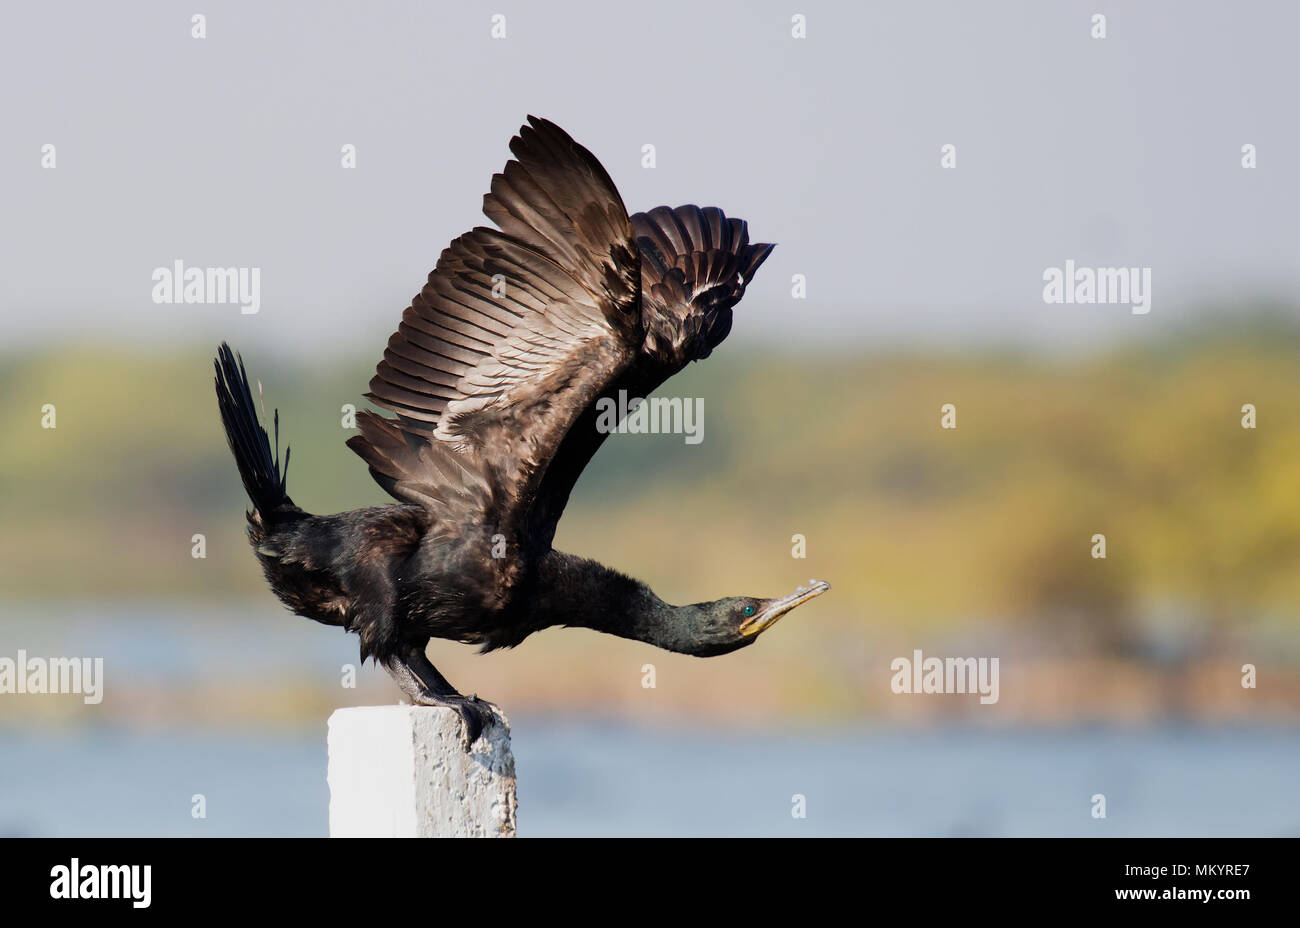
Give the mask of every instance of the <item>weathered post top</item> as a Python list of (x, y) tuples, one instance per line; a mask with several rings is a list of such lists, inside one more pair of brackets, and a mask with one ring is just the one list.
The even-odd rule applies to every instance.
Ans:
[(516, 779), (507, 718), (494, 706), (495, 724), (487, 725), (469, 753), (463, 748), (462, 719), (455, 710), (441, 707), (396, 705), (338, 709), (328, 720), (328, 782), (330, 790), (329, 820), (331, 837), (514, 837), (516, 830)]

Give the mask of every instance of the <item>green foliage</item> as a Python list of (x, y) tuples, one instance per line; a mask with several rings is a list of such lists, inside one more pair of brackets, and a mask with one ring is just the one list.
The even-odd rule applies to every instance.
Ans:
[[(833, 582), (834, 622), (957, 624), (987, 618), (1048, 622), (1062, 615), (1082, 616), (1104, 643), (1121, 645), (1147, 603), (1178, 602), (1220, 624), (1278, 610), (1289, 615), (1300, 594), (1300, 414), (1300, 339), (1290, 327), (1272, 326), (1257, 331), (1192, 333), (1157, 345), (1078, 360), (1031, 359), (1007, 355), (745, 356), (726, 350), (668, 383), (662, 395), (705, 397), (705, 441), (691, 446), (675, 435), (614, 435), (579, 484), (556, 544), (640, 575), (671, 599), (693, 601), (736, 592), (773, 595), (813, 575)], [(162, 357), (80, 351), (0, 360), (5, 418), (1, 458), (0, 589), (21, 595), (258, 593), (262, 583), (241, 531), (245, 501), (216, 416), (210, 359), (201, 354)], [(281, 416), (281, 442), (293, 445), (289, 492), (302, 507), (321, 513), (386, 501), (344, 442), (341, 405), (361, 402), (369, 361), (307, 366), (255, 353), (244, 360)], [(958, 428), (939, 428), (943, 403), (957, 405)], [(57, 405), (57, 430), (39, 427), (43, 403)], [(1107, 560), (1089, 557), (1093, 533), (1107, 535)], [(789, 556), (795, 532), (809, 539), (806, 562)], [(207, 535), (207, 559), (189, 556), (194, 533)], [(1244, 402), (1258, 407), (1258, 429), (1240, 425)]]

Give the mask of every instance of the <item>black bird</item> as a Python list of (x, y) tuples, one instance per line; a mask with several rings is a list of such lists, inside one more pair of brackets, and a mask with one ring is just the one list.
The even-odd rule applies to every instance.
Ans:
[(294, 613), (359, 634), (361, 657), (381, 662), (413, 703), (455, 707), (463, 716), (468, 746), (493, 716), (487, 702), (458, 693), (425, 656), (431, 637), (481, 645), (484, 651), (517, 645), (535, 631), (556, 625), (585, 627), (697, 656), (721, 655), (748, 645), (786, 613), (830, 588), (817, 580), (783, 598), (733, 597), (685, 606), (668, 605), (642, 583), (595, 562), (552, 549), (556, 527), (577, 478), (610, 431), (599, 427), (597, 404), (602, 398), (645, 397), (689, 362), (706, 358), (731, 330), (733, 308), (774, 245), (749, 242), (747, 224), (711, 207), (661, 207), (629, 217), (611, 178), (594, 156), (550, 121), (530, 117), (510, 144), (513, 155), (484, 198), (484, 212), (501, 230), (479, 226), (450, 243), (391, 338), (365, 397), (397, 416), (358, 413), (359, 433), (347, 442), (397, 503), (318, 517), (297, 507), (286, 493), (287, 449), (280, 465), (278, 409), (275, 418), (275, 453), (258, 417), (242, 361), (223, 342), (216, 358), (216, 389), (225, 430), (253, 508), (247, 515), (250, 540), (274, 593)]

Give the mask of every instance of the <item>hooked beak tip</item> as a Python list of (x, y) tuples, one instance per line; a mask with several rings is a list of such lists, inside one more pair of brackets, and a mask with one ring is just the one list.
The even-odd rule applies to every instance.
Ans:
[(774, 625), (778, 620), (798, 606), (830, 590), (830, 584), (824, 581), (810, 579), (808, 587), (801, 586), (788, 596), (772, 601), (766, 609), (744, 622), (739, 629), (740, 633), (747, 637), (753, 637)]

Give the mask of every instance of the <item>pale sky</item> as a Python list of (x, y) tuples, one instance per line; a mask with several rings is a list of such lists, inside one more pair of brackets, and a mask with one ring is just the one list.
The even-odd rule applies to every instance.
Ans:
[[(403, 3), (11, 3), (0, 39), (4, 134), (0, 151), (1, 351), (84, 340), (204, 345), (224, 337), (248, 351), (379, 351), (448, 240), (482, 222), (481, 196), (508, 156), (507, 142), (529, 112), (556, 120), (603, 161), (632, 211), (696, 201), (749, 220), (753, 238), (779, 243), (739, 308), (731, 340), (745, 344), (880, 346), (917, 341), (947, 349), (999, 340), (1055, 348), (1149, 335), (1208, 304), (1227, 314), (1257, 294), (1292, 301), (1300, 290), (1300, 122), (1296, 115), (1300, 6), (1277, 2), (701, 2)], [(1152, 312), (1137, 317), (1121, 306), (1044, 305), (1042, 273), (1070, 258), (1080, 265), (1151, 267)], [(261, 312), (250, 316), (229, 305), (154, 305), (151, 272), (180, 258), (188, 265), (260, 267)], [(806, 274), (808, 299), (790, 299), (791, 275)], [(207, 38), (191, 38), (191, 13), (207, 15)], [(807, 39), (791, 38), (792, 14), (807, 15)], [(340, 168), (342, 145), (356, 145), (357, 169)], [(939, 167), (942, 145), (956, 145), (956, 169)], [(506, 16), (506, 39), (490, 37), (492, 13)], [(1256, 145), (1258, 168), (1242, 169), (1242, 145)], [(1106, 14), (1106, 39), (1091, 38), (1093, 13)], [(56, 145), (56, 169), (41, 169), (41, 147)], [(656, 146), (656, 167), (642, 168), (641, 149)]]

